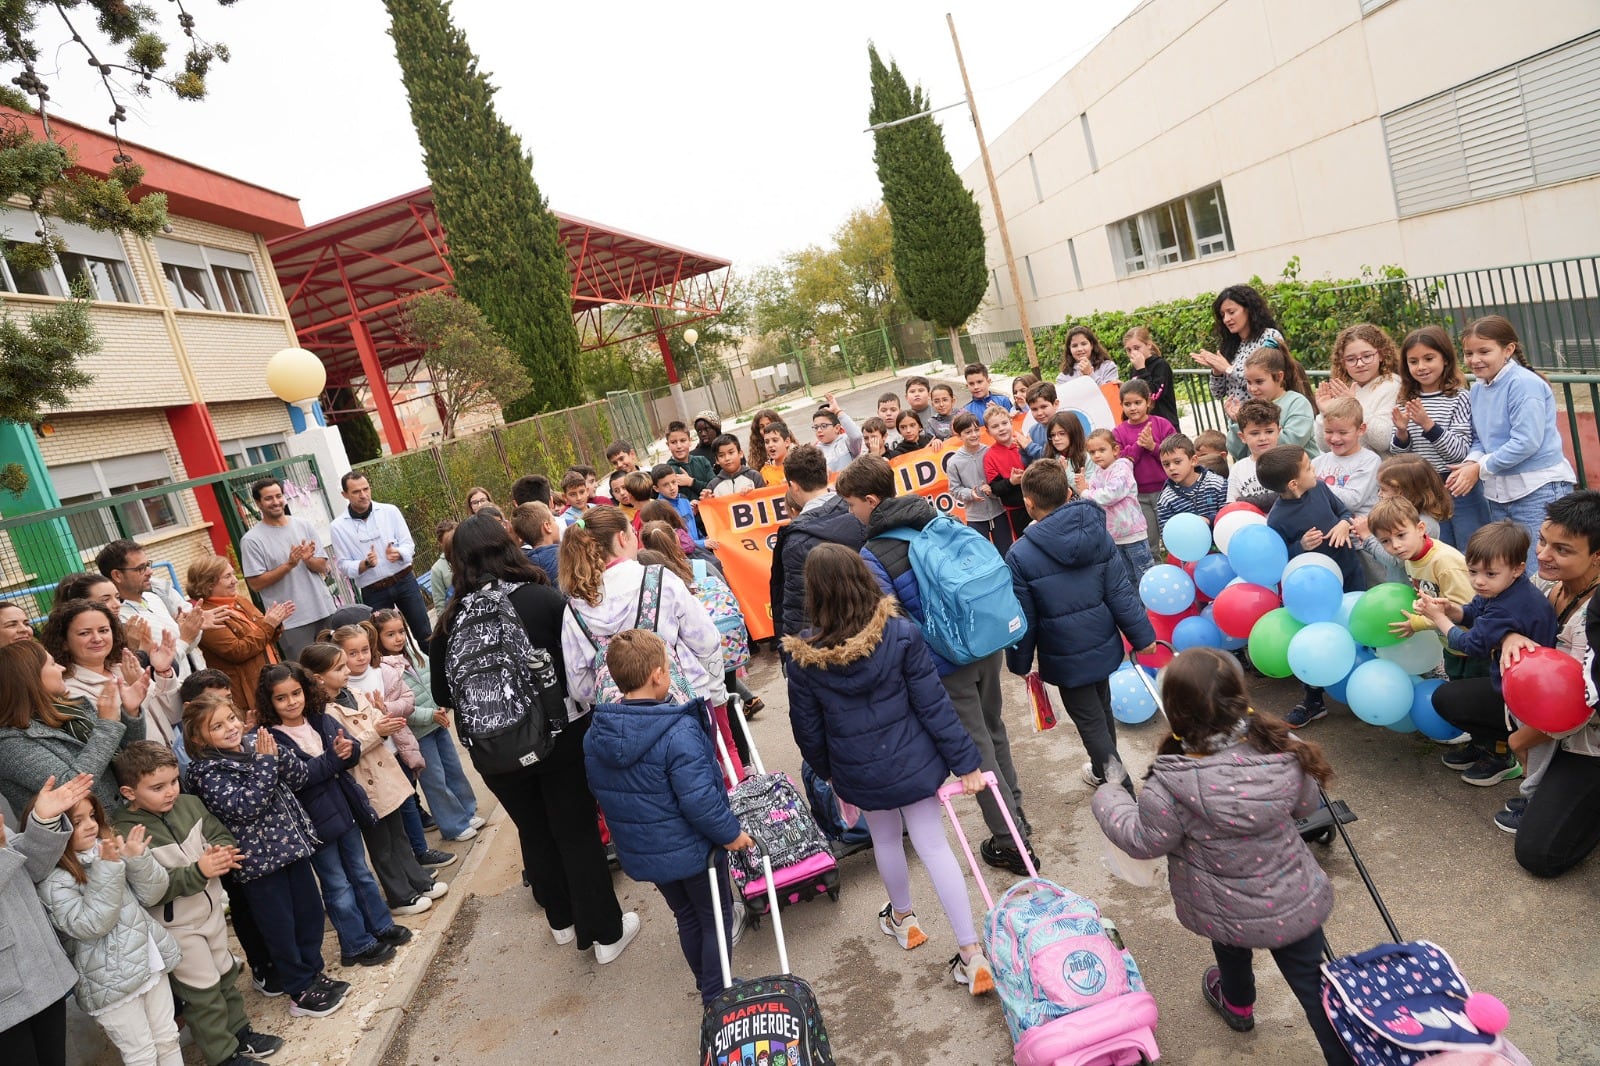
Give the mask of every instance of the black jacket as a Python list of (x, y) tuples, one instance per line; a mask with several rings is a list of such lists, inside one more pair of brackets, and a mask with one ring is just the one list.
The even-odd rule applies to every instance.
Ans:
[[(561, 629), (567, 602), (565, 597), (552, 586), (527, 582), (513, 591), (509, 598), (533, 647), (547, 650), (552, 657), (555, 672), (564, 697), (566, 686), (566, 674), (561, 644)], [(436, 626), (430, 641), (429, 659), (433, 666), (430, 672), (431, 693), (437, 707), (453, 708), (455, 704), (445, 666), (447, 662), (447, 635), (442, 626)]]
[(305, 782), (294, 790), (324, 845), (330, 844), (352, 828), (374, 826), (378, 820), (364, 791), (346, 772), (360, 761), (361, 749), (359, 742), (351, 738), (352, 750), (348, 759), (340, 760), (333, 750), (333, 743), (342, 730), (340, 724), (331, 715), (319, 714), (315, 720), (306, 719), (322, 736), (324, 752), (316, 757), (308, 756), (282, 727), (270, 728), (281, 749), (298, 757), (307, 770)]
[(775, 636), (781, 639), (786, 634), (801, 635), (810, 624), (806, 614), (803, 571), (806, 558), (812, 549), (822, 543), (838, 543), (858, 552), (865, 542), (866, 528), (850, 513), (846, 500), (836, 495), (830, 495), (827, 501), (812, 511), (799, 515), (778, 531), (774, 550), (770, 583), (770, 599)]
[(1144, 369), (1130, 371), (1130, 377), (1142, 380), (1149, 386), (1152, 395), (1151, 414), (1165, 418), (1175, 427), (1179, 425), (1178, 406), (1173, 372), (1165, 358), (1159, 355), (1152, 355), (1147, 358)]

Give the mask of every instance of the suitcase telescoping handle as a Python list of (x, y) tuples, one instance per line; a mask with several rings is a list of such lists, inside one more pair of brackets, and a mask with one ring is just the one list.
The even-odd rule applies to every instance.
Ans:
[[(726, 933), (720, 902), (720, 893), (727, 887), (720, 876), (716, 866), (717, 852), (723, 850), (719, 847), (709, 851), (707, 869), (710, 886), (719, 957), (725, 990), (732, 987), (732, 972)], [(769, 915), (772, 921), (779, 960), (780, 971), (785, 974), (791, 973), (782, 923), (779, 900), (776, 892), (774, 875), (769, 856), (763, 851), (760, 856), (770, 908)]]
[[(1332, 820), (1333, 825), (1349, 852), (1356, 868), (1371, 896), (1378, 912), (1395, 943), (1401, 943), (1403, 939), (1372, 878), (1356, 850), (1342, 819), (1336, 816)], [(1322, 803), (1331, 809), (1332, 801), (1319, 783), (1318, 790)], [(1325, 938), (1324, 953), (1331, 962), (1335, 956)]]
[[(1130, 648), (1125, 660), (1134, 667), (1134, 672), (1154, 701), (1159, 712), (1165, 717), (1164, 705), (1158, 689), (1144, 667), (1138, 661), (1138, 651)], [(1158, 640), (1154, 642), (1158, 647), (1164, 647), (1176, 655), (1176, 649), (1170, 642), (1163, 640)]]
[[(943, 805), (986, 904), (986, 909), (993, 909), (994, 902), (972, 850), (956, 815), (952, 801), (954, 797), (963, 794), (963, 786), (958, 782), (949, 782), (940, 788), (937, 795)], [(1006, 799), (1002, 794), (995, 773), (984, 770), (985, 787), (994, 791), (996, 802), (1005, 821), (1030, 877), (1037, 878), (1038, 874), (1025, 842), (1017, 828)]]
[(731, 698), (727, 705), (727, 717), (736, 723), (736, 727), (744, 737), (751, 760), (758, 774), (765, 775), (766, 771), (761, 757), (741, 708), (735, 709)]

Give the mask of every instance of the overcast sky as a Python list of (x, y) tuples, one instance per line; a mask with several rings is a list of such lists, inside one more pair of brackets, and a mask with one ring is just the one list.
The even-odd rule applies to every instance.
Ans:
[[(904, 0), (817, 0), (811, 3), (555, 3), (524, 0), (456, 0), (453, 16), (499, 90), (495, 106), (533, 155), (535, 175), (552, 208), (726, 258), (744, 270), (827, 237), (851, 210), (880, 198), (865, 121), (870, 101), (866, 52), (869, 40), (927, 90), (935, 106), (960, 102), (962, 87), (944, 15), (953, 12), (984, 127), (993, 139), (1131, 9), (1137, 0), (1063, 0), (1057, 3), (953, 0), (941, 5)], [(213, 69), (207, 101), (185, 104), (160, 93), (148, 102), (129, 98), (128, 138), (299, 198), (307, 223), (318, 222), (427, 184), (381, 0), (241, 0), (230, 9), (191, 2), (201, 36), (229, 44), (233, 62)], [(86, 125), (102, 125), (111, 107), (78, 52), (48, 50), (57, 37), (39, 34), (55, 110)], [(939, 116), (958, 171), (977, 158), (977, 142), (963, 109)], [(41, 27), (53, 35), (58, 25), (41, 12)]]

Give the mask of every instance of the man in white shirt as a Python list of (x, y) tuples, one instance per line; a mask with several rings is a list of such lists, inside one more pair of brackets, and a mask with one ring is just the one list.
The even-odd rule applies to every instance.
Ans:
[(341, 493), (349, 505), (346, 512), (335, 517), (331, 529), (336, 566), (358, 587), (363, 603), (375, 609), (393, 607), (401, 611), (414, 639), (425, 648), (431, 636), (431, 626), (422, 592), (411, 568), (414, 551), (413, 537), (398, 507), (373, 501), (368, 477), (352, 470), (341, 477)]
[(336, 607), (324, 579), (331, 566), (324, 548), (318, 543), (316, 529), (306, 520), (290, 516), (282, 482), (273, 476), (256, 481), (250, 490), (263, 518), (241, 538), (240, 559), (247, 584), (260, 595), (265, 609), (287, 602), (295, 606), (294, 618), (304, 621), (282, 631), (278, 643), (284, 659), (297, 659), (301, 650), (312, 642)]
[(204, 659), (199, 649), (199, 634), (208, 622), (208, 613), (188, 606), (174, 591), (170, 602), (153, 589), (153, 566), (145, 549), (133, 539), (119, 539), (108, 544), (96, 555), (96, 565), (100, 573), (115, 585), (122, 604), (118, 619), (124, 623), (138, 616), (148, 624), (152, 640), (159, 641), (163, 632), (171, 631), (178, 643), (174, 665), (180, 679), (187, 676), (192, 670), (205, 668)]

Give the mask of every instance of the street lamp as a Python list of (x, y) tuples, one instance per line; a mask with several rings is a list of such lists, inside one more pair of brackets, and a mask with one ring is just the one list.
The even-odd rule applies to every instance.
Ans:
[(713, 409), (716, 405), (697, 353), (697, 343), (699, 336), (697, 330), (691, 327), (685, 330), (682, 335), (685, 342), (689, 344), (695, 360), (697, 371), (700, 375), (702, 388), (706, 389), (708, 398)]
[(274, 354), (267, 362), (265, 369), (266, 382), (271, 392), (281, 400), (297, 407), (306, 414), (308, 421), (312, 421), (312, 409), (326, 385), (326, 370), (320, 358), (303, 348), (286, 348)]

